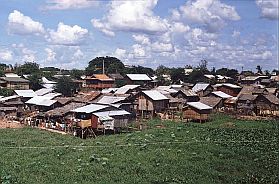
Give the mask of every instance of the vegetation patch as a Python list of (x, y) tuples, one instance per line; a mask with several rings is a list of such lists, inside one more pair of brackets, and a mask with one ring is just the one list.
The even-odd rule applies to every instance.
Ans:
[[(233, 119), (227, 116), (216, 115), (211, 122), (202, 124), (196, 123), (184, 123), (154, 120), (147, 122), (147, 130), (121, 134), (100, 136), (95, 139), (84, 140), (71, 136), (52, 133), (33, 128), (13, 129), (0, 129), (0, 152), (1, 156), (0, 163), (0, 177), (2, 183), (127, 183), (278, 183), (278, 155), (279, 151), (278, 144), (278, 123), (270, 121), (243, 121)], [(220, 126), (230, 122), (235, 127), (227, 126)], [(156, 128), (160, 124), (165, 128)]]

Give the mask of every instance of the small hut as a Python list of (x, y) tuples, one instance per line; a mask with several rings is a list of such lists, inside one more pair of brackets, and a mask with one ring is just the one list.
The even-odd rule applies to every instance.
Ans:
[(137, 111), (141, 116), (142, 117), (146, 117), (150, 116), (152, 117), (157, 113), (163, 112), (167, 109), (169, 104), (169, 100), (166, 96), (162, 94), (158, 91), (154, 90), (146, 90), (148, 91), (143, 91), (138, 94), (137, 97), (138, 104), (137, 107)]
[(200, 97), (200, 101), (198, 101), (209, 106), (213, 108), (214, 111), (220, 111), (223, 106), (223, 103), (222, 98), (216, 97)]
[(213, 88), (210, 84), (206, 83), (196, 83), (198, 84), (194, 84), (196, 85), (192, 88), (193, 92), (197, 93), (197, 95), (201, 97), (202, 96), (206, 96), (212, 92), (213, 90)]
[(275, 116), (279, 115), (278, 110), (279, 112), (279, 100), (276, 96), (272, 94), (267, 94), (269, 95), (258, 95), (255, 100), (256, 112), (257, 115), (271, 115)]
[(188, 102), (186, 107), (185, 108), (183, 112), (183, 118), (187, 119), (187, 121), (190, 120), (198, 120), (200, 122), (208, 121), (209, 119), (209, 114), (211, 113), (212, 109), (213, 108), (209, 106), (200, 102)]

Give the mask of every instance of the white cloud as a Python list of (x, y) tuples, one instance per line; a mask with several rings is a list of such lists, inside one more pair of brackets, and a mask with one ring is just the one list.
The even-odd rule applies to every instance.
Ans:
[(91, 21), (94, 27), (101, 30), (104, 33), (109, 36), (114, 36), (116, 30), (117, 31), (140, 32), (140, 33), (153, 34), (165, 32), (168, 30), (168, 25), (166, 20), (162, 19), (158, 16), (154, 15), (153, 10), (157, 4), (158, 0), (146, 0), (142, 1), (112, 1), (109, 5), (109, 10), (108, 14), (104, 16), (102, 20), (96, 19), (92, 19)]
[(143, 46), (138, 44), (135, 44), (131, 47), (133, 48), (133, 52), (132, 53), (134, 58), (138, 59), (142, 58), (146, 58), (147, 56), (147, 54)]
[(75, 9), (79, 9), (88, 8), (93, 6), (97, 6), (99, 3), (97, 1), (89, 0), (49, 0), (46, 2), (47, 4), (44, 8), (44, 9), (51, 10), (58, 10)]
[(240, 17), (233, 6), (230, 6), (220, 2), (220, 0), (188, 0), (185, 5), (180, 7), (179, 10), (173, 10), (172, 13), (172, 18), (175, 20), (182, 20), (188, 22), (198, 23), (204, 25), (207, 29), (208, 31), (213, 32), (219, 31), (225, 24), (226, 26), (226, 21), (236, 21), (240, 19)]
[(124, 59), (126, 56), (126, 50), (125, 49), (117, 48), (114, 53), (114, 54), (117, 58)]
[(279, 5), (278, 0), (256, 0), (257, 7), (258, 6), (261, 10), (261, 16), (268, 19), (274, 20), (279, 19)]
[(68, 25), (66, 25), (61, 22), (58, 25), (57, 31), (51, 30), (49, 30), (49, 35), (46, 37), (47, 41), (51, 42), (52, 44), (63, 45), (80, 45), (84, 43), (88, 37), (88, 30), (80, 27), (81, 26), (75, 25), (72, 27)]
[(72, 59), (75, 60), (80, 59), (84, 57), (84, 53), (78, 48), (74, 53)]
[(133, 35), (134, 40), (139, 43), (143, 45), (149, 45), (150, 44), (150, 40), (147, 36), (143, 35)]
[(9, 14), (8, 21), (8, 29), (10, 33), (15, 34), (25, 35), (30, 34), (43, 34), (45, 31), (43, 26), (42, 23), (32, 20), (30, 17), (26, 16), (20, 12), (16, 10), (13, 11), (13, 12)]
[(238, 31), (233, 31), (232, 37), (235, 38), (239, 37), (241, 33)]
[(12, 61), (13, 59), (13, 52), (9, 50), (0, 50), (0, 61)]
[(46, 61), (49, 62), (56, 61), (56, 53), (53, 49), (47, 48), (45, 48), (45, 52), (47, 53), (47, 57)]
[(32, 62), (36, 61), (36, 55), (35, 57), (36, 51), (31, 50), (25, 47), (24, 48), (23, 47), (21, 51), (22, 53), (22, 58), (24, 62)]
[(153, 52), (172, 52), (173, 50), (173, 45), (169, 43), (165, 43), (155, 42), (153, 43), (152, 43), (151, 47)]

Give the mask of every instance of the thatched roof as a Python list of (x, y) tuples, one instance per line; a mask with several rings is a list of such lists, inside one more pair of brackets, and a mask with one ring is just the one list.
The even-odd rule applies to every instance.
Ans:
[(263, 95), (267, 100), (274, 104), (279, 105), (279, 100), (276, 96), (272, 94), (267, 94), (269, 95)]

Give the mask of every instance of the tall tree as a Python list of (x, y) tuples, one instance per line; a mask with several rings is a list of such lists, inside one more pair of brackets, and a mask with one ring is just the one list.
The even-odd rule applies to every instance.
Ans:
[(89, 62), (88, 66), (86, 69), (86, 74), (89, 75), (95, 74), (99, 74), (103, 72), (103, 63), (104, 65), (105, 73), (118, 73), (123, 74), (124, 68), (125, 68), (124, 64), (118, 59), (119, 58), (107, 56), (105, 57), (97, 57), (93, 59)]
[(74, 96), (72, 95), (76, 92), (77, 88), (77, 87), (70, 77), (64, 76), (60, 78), (59, 78), (56, 85), (55, 86), (55, 90), (60, 93), (61, 93), (65, 96)]
[(30, 75), (29, 74), (28, 79), (30, 83), (30, 88), (34, 90), (37, 90), (41, 88), (42, 86), (42, 77), (40, 73), (34, 73)]
[(263, 68), (259, 65), (258, 64), (256, 68), (257, 70), (258, 75), (259, 74), (263, 74), (262, 69)]
[(39, 64), (38, 64), (34, 62), (26, 62), (22, 65), (17, 67), (16, 70), (17, 74), (21, 75), (26, 74), (40, 73), (40, 71)]

